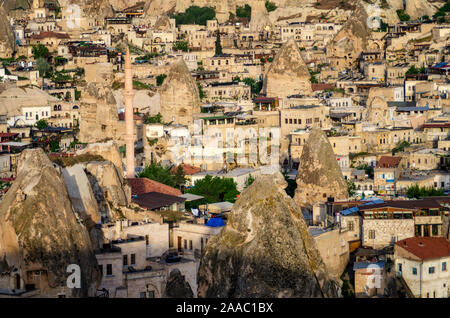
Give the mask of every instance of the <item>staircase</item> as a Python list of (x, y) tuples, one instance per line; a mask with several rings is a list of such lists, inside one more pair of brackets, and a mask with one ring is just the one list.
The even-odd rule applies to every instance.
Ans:
[(402, 276), (397, 276), (396, 278), (398, 283), (402, 286), (405, 291), (407, 299), (408, 298), (415, 298), (414, 294), (412, 292), (407, 284), (404, 280)]

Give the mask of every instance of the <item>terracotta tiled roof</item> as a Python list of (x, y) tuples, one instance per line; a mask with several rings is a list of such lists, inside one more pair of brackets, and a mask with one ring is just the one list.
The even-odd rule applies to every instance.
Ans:
[(414, 237), (406, 239), (396, 242), (395, 244), (413, 254), (419, 258), (423, 260), (428, 259), (432, 259), (445, 257), (450, 255), (450, 242), (446, 238), (442, 237)]
[[(197, 167), (187, 164), (181, 164), (182, 168), (183, 166), (183, 171), (185, 175), (192, 175), (201, 172), (201, 169)], [(179, 167), (175, 167), (171, 169), (172, 174), (173, 173), (175, 173), (178, 168)]]
[(38, 39), (49, 38), (54, 37), (62, 39), (70, 39), (70, 37), (68, 34), (64, 33), (58, 33), (51, 31), (49, 32), (41, 32), (40, 34), (36, 34), (31, 36), (32, 39)]
[(15, 137), (19, 135), (18, 133), (0, 133), (0, 137), (3, 137), (1, 138), (6, 137), (4, 138), (9, 137)]
[(180, 190), (177, 189), (156, 181), (146, 178), (132, 178), (127, 179), (132, 191), (132, 195), (140, 195), (145, 193), (154, 192), (175, 196), (178, 196), (182, 194)]
[(402, 158), (401, 157), (383, 156), (379, 159), (379, 160), (376, 167), (379, 168), (396, 168), (400, 162)]
[(427, 123), (422, 126), (422, 128), (450, 128), (450, 123), (441, 123), (435, 122), (437, 123)]

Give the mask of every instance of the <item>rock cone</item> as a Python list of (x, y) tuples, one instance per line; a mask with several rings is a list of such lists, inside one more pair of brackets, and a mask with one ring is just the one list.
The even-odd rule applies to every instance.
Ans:
[(329, 278), (327, 270), (317, 249), (314, 240), (308, 230), (300, 209), (284, 190), (287, 184), (280, 172), (275, 174), (259, 176), (248, 188), (244, 190), (232, 209), (227, 225), (220, 234), (210, 239), (200, 264), (198, 280), (198, 297), (229, 297), (233, 298), (248, 297), (340, 297), (340, 289), (335, 281)]
[(328, 197), (333, 197), (336, 199), (346, 199), (348, 195), (347, 185), (340, 168), (338, 164), (331, 145), (327, 137), (323, 131), (319, 129), (313, 129), (310, 134), (303, 148), (300, 160), (300, 164), (297, 176), (297, 187), (294, 199), (301, 207), (311, 208), (316, 203), (326, 201)]

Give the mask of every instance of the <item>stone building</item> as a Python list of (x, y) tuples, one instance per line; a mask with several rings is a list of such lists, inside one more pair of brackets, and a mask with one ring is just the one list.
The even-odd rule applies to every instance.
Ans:
[(440, 237), (415, 237), (402, 240), (395, 243), (394, 250), (395, 267), (396, 273), (406, 284), (414, 297), (423, 298), (448, 298), (450, 294), (450, 272), (449, 268), (450, 260), (450, 243), (446, 238)]

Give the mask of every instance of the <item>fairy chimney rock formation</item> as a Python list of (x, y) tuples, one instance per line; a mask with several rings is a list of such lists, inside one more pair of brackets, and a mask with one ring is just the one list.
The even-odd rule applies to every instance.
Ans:
[(174, 124), (190, 125), (193, 124), (193, 115), (200, 112), (200, 99), (197, 84), (191, 75), (183, 59), (179, 59), (172, 64), (159, 92), (160, 94), (161, 113), (163, 121), (168, 123), (173, 121)]
[(267, 97), (285, 97), (297, 94), (311, 94), (312, 91), (309, 71), (300, 53), (297, 43), (292, 39), (291, 39), (281, 47), (274, 59), (265, 76), (263, 90)]
[(348, 199), (348, 191), (347, 184), (343, 176), (330, 143), (324, 132), (320, 129), (315, 128), (311, 132), (303, 148), (300, 160), (300, 164), (297, 176), (297, 187), (294, 199), (301, 207), (310, 208), (317, 203), (326, 201), (328, 197), (334, 197), (335, 199)]
[[(64, 180), (59, 169), (55, 168), (41, 148), (24, 150), (18, 161), (18, 176), (0, 203), (0, 261), (3, 265), (3, 274), (8, 273), (14, 277), (14, 286), (0, 286), (1, 288), (25, 290), (26, 286), (33, 286), (39, 290), (41, 297), (55, 297), (58, 293), (63, 292), (70, 297), (79, 297), (94, 296), (100, 278), (92, 244), (82, 216), (74, 212)], [(67, 280), (68, 276), (67, 269), (70, 264), (79, 265), (81, 270), (81, 288), (67, 288)], [(40, 272), (39, 278), (35, 279), (36, 275), (29, 275), (36, 271)]]
[(230, 214), (226, 227), (216, 236), (210, 239), (200, 263), (198, 278), (198, 297), (240, 298), (245, 297), (340, 297), (340, 288), (336, 281), (330, 278), (312, 236), (308, 230), (300, 208), (286, 193), (284, 188), (288, 185), (279, 171), (274, 174), (261, 175), (243, 192), (236, 202)]

